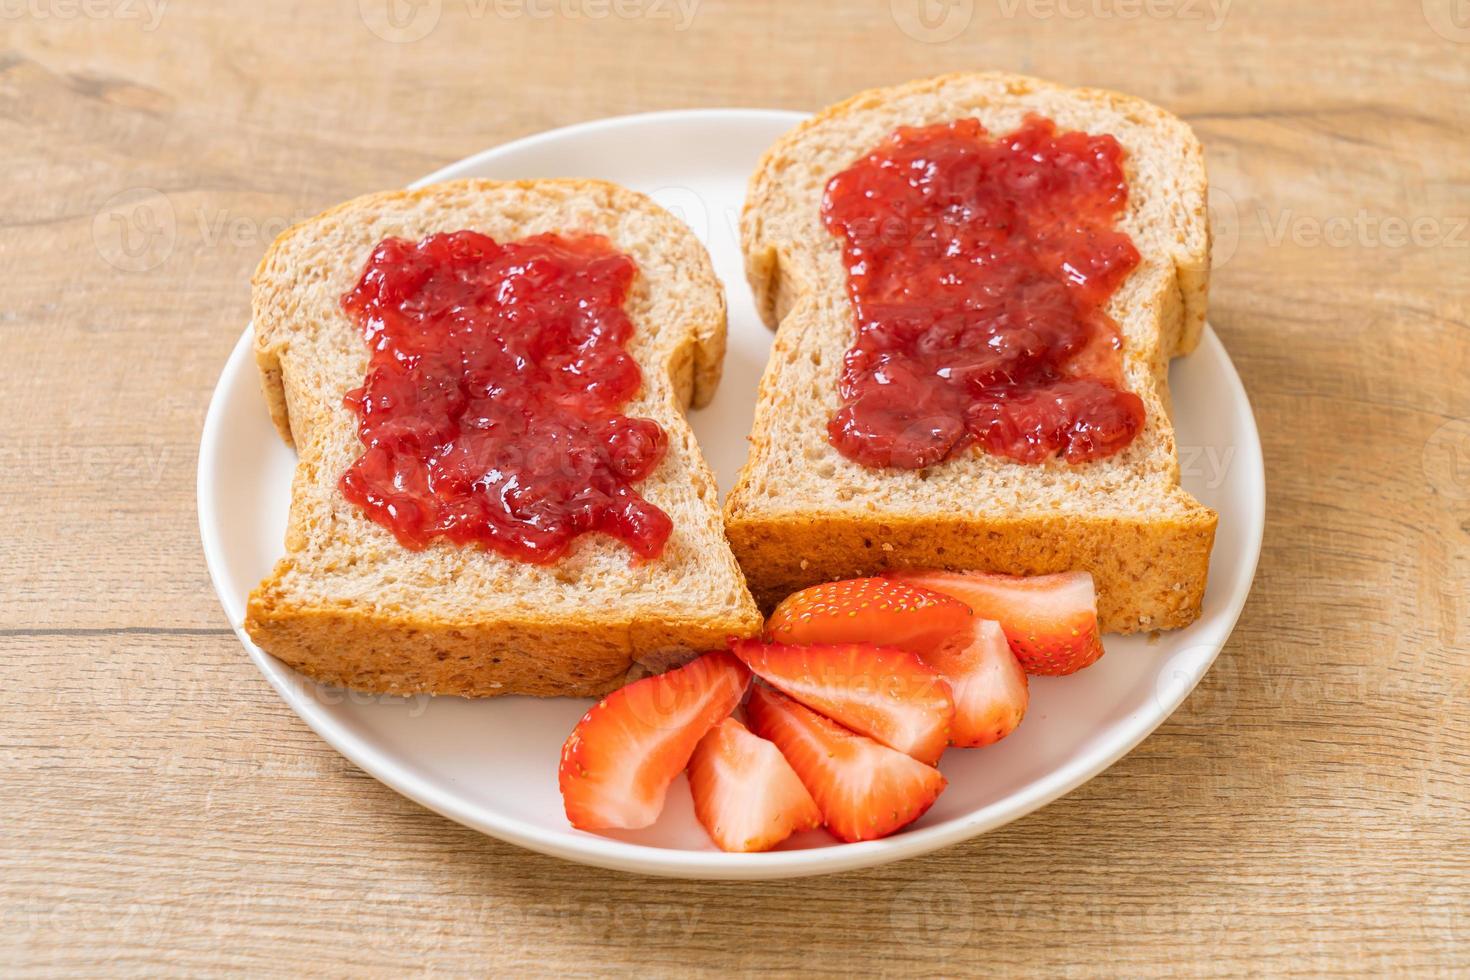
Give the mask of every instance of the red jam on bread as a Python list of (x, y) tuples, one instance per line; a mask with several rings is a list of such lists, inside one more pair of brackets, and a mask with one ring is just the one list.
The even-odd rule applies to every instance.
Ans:
[(1072, 464), (1105, 458), (1125, 448), (1144, 427), (1143, 401), (1122, 386), (1121, 337), (1103, 307), (1141, 260), (1128, 235), (1116, 227), (1128, 197), (1121, 146), (1112, 136), (1058, 131), (1052, 122), (1032, 114), (1014, 133), (992, 138), (975, 118), (918, 128), (903, 128), (828, 183), (821, 211), (826, 227), (842, 241), (857, 337), (846, 355), (839, 383), (842, 406), (829, 423), (829, 441), (847, 457), (870, 467), (924, 468), (975, 447), (1018, 462), (1037, 463), (1059, 457)]
[(624, 348), (634, 329), (622, 306), (638, 268), (603, 237), (544, 234), (505, 244), (473, 231), (429, 235), (418, 243), (390, 237), (377, 244), (357, 285), (342, 298), (342, 306), (361, 326), (372, 354), (363, 386), (348, 393), (343, 402), (357, 417), (363, 452), (341, 477), (342, 493), (407, 547), (420, 550), (436, 539), (483, 545), (509, 557), (536, 563), (555, 561), (583, 532), (603, 532), (623, 542), (640, 558), (658, 557), (673, 527), (669, 517), (632, 488), (654, 470), (666, 451), (667, 435), (655, 421), (620, 414), (643, 383), (639, 366)]

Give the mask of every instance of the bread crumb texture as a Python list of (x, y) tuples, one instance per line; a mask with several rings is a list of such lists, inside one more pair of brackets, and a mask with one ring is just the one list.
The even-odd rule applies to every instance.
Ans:
[[(1105, 91), (1062, 88), (1039, 80), (999, 73), (967, 73), (866, 92), (811, 117), (772, 146), (752, 177), (742, 218), (742, 244), (758, 310), (778, 333), (761, 385), (749, 458), (726, 504), (726, 530), (758, 602), (766, 608), (794, 589), (823, 581), (898, 567), (972, 568), (1022, 574), (1084, 569), (1095, 575), (1102, 628), (1119, 632), (1184, 626), (1199, 616), (1217, 515), (1181, 489), (1167, 383), (1168, 360), (1195, 349), (1204, 325), (1210, 250), (1203, 151), (1187, 124), (1147, 102)], [(826, 439), (826, 424), (839, 406), (836, 381), (854, 332), (840, 244), (821, 224), (821, 198), (827, 182), (897, 129), (975, 117), (993, 135), (1012, 131), (1032, 112), (1051, 118), (1060, 129), (1112, 134), (1127, 151), (1128, 206), (1120, 220), (1143, 259), (1106, 307), (1124, 337), (1124, 383), (1145, 401), (1146, 427), (1124, 451), (1086, 464), (1019, 464), (979, 451), (916, 472), (867, 468), (840, 455)]]
[[(597, 695), (621, 684), (636, 659), (649, 653), (722, 647), (727, 636), (758, 633), (761, 620), (725, 538), (715, 483), (683, 415), (688, 405), (707, 403), (718, 383), (725, 342), (725, 298), (704, 249), (687, 227), (644, 196), (608, 183), (583, 180), (459, 181), (357, 198), (287, 231), (270, 247), (253, 280), (255, 348), (267, 402), (281, 434), (298, 450), (284, 557), (249, 598), (245, 627), (257, 645), (316, 680), (374, 693)], [(369, 356), (360, 331), (340, 307), (340, 297), (354, 285), (374, 244), (391, 235), (411, 239), (466, 228), (506, 241), (546, 232), (603, 234), (640, 267), (625, 307), (636, 327), (628, 349), (643, 369), (644, 389), (623, 410), (658, 421), (670, 437), (667, 455), (638, 491), (671, 516), (675, 528), (659, 560), (635, 563), (628, 548), (604, 535), (583, 535), (565, 558), (547, 566), (524, 563), (481, 548), (439, 543), (411, 552), (342, 497), (337, 481), (362, 449), (343, 394), (361, 384)]]

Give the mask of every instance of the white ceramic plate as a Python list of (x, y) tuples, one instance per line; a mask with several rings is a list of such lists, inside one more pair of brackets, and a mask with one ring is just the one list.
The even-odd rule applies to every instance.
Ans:
[[(203, 430), (198, 477), (199, 519), (208, 566), (229, 620), (255, 663), (290, 706), (340, 753), (399, 792), (460, 823), (531, 849), (594, 865), (668, 876), (759, 879), (833, 872), (885, 863), (940, 848), (1023, 816), (1091, 778), (1126, 753), (1169, 716), (1205, 673), (1235, 624), (1254, 576), (1264, 523), (1264, 474), (1258, 437), (1246, 395), (1223, 347), (1209, 330), (1196, 354), (1173, 363), (1171, 378), (1185, 487), (1221, 514), (1203, 615), (1192, 627), (1156, 639), (1109, 637), (1100, 663), (1070, 678), (1033, 678), (1031, 709), (1019, 730), (996, 747), (948, 752), (940, 765), (951, 784), (930, 811), (909, 829), (884, 840), (842, 845), (822, 831), (802, 835), (775, 852), (752, 855), (719, 853), (697, 824), (682, 776), (659, 823), (647, 830), (603, 836), (573, 830), (563, 816), (556, 778), (559, 747), (588, 704), (577, 700), (370, 697), (322, 686), (303, 678), (254, 646), (240, 628), (247, 593), (268, 571), (282, 548), (294, 454), (275, 436), (260, 393), (246, 329), (222, 373)], [(709, 248), (729, 300), (730, 341), (723, 383), (713, 404), (691, 416), (700, 444), (726, 490), (743, 460), (756, 387), (772, 338), (756, 316), (742, 273), (736, 224), (746, 179), (765, 147), (802, 117), (794, 113), (751, 110), (701, 110), (622, 117), (556, 130), (484, 152), (424, 178), (424, 182), (455, 178), (599, 177), (646, 192), (688, 222)]]

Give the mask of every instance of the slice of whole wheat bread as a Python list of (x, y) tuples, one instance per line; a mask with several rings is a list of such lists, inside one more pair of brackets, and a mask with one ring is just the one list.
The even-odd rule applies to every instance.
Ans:
[[(245, 627), (259, 646), (314, 679), (375, 693), (597, 695), (620, 685), (637, 660), (662, 662), (760, 630), (760, 618), (722, 532), (716, 485), (682, 412), (690, 404), (707, 403), (718, 383), (725, 342), (725, 300), (704, 248), (686, 226), (644, 196), (608, 183), (587, 180), (475, 181), (361, 196), (288, 230), (273, 243), (252, 280), (255, 348), (268, 405), (281, 434), (299, 450), (283, 559), (249, 598)], [(641, 366), (644, 386), (623, 412), (654, 419), (668, 432), (668, 453), (637, 492), (671, 516), (674, 528), (659, 559), (635, 565), (629, 548), (604, 535), (584, 534), (564, 557), (549, 565), (528, 564), (485, 549), (440, 542), (412, 552), (344, 498), (338, 480), (361, 451), (356, 418), (342, 403), (344, 393), (362, 384), (369, 353), (361, 329), (341, 308), (340, 298), (355, 284), (374, 245), (391, 235), (417, 241), (429, 234), (467, 229), (507, 242), (543, 232), (601, 234), (636, 262), (639, 269), (625, 305), (635, 329), (627, 348)]]
[[(1184, 626), (1199, 615), (1217, 516), (1181, 489), (1167, 383), (1168, 361), (1195, 348), (1204, 324), (1210, 250), (1203, 151), (1187, 125), (1150, 103), (1104, 91), (1066, 88), (1000, 72), (949, 75), (860, 94), (802, 123), (770, 148), (751, 179), (741, 226), (747, 273), (763, 316), (778, 332), (760, 390), (750, 456), (726, 504), (726, 530), (758, 602), (768, 606), (793, 590), (821, 581), (900, 567), (932, 566), (1033, 574), (1085, 568), (1096, 577), (1102, 628), (1123, 632)], [(843, 457), (827, 440), (827, 422), (838, 408), (837, 377), (855, 333), (840, 242), (823, 227), (820, 208), (826, 183), (901, 126), (923, 126), (974, 116), (992, 135), (1012, 132), (1030, 112), (1050, 118), (1061, 129), (1113, 135), (1125, 149), (1129, 199), (1118, 226), (1130, 235), (1143, 260), (1106, 306), (1124, 337), (1124, 385), (1144, 399), (1146, 427), (1127, 448), (1112, 457), (1080, 465), (1017, 463), (976, 451), (922, 470), (870, 469)]]

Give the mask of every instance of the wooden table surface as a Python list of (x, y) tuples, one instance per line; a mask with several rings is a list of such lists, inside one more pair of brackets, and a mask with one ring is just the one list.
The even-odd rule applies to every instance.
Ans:
[[(864, 0), (847, 5), (723, 0), (407, 0), (321, 3), (191, 4), (158, 0), (10, 0), (0, 5), (0, 127), (6, 178), (0, 186), (0, 321), (4, 328), (0, 641), (0, 775), (0, 972), (48, 974), (465, 972), (1179, 975), (1450, 974), (1470, 972), (1470, 710), (1470, 17), (1462, 0), (1312, 3), (1187, 0)], [(1108, 772), (1034, 815), (961, 846), (870, 872), (769, 884), (678, 883), (587, 869), (490, 840), (417, 807), (345, 762), (289, 711), (245, 657), (213, 595), (195, 517), (195, 458), (208, 395), (248, 313), (248, 274), (283, 223), (362, 192), (397, 186), (476, 150), (550, 127), (646, 109), (739, 105), (815, 108), (863, 88), (949, 70), (994, 67), (1140, 94), (1190, 120), (1209, 151), (1219, 249), (1211, 316), (1254, 401), (1268, 465), (1269, 523), (1255, 591), (1215, 669), (1168, 723)]]

